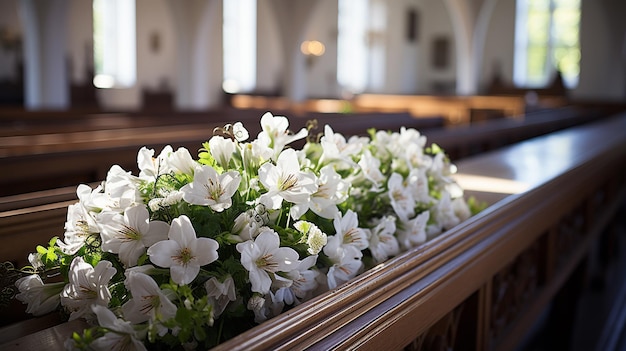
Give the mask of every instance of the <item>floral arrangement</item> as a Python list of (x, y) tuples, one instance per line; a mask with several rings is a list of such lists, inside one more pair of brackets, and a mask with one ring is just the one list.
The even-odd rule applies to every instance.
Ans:
[[(137, 155), (140, 173), (136, 176), (114, 165), (104, 181), (95, 190), (84, 184), (77, 187), (78, 202), (69, 206), (63, 239), (52, 238), (48, 247), (39, 246), (28, 258), (32, 266), (22, 268), (15, 297), (27, 305), (27, 312), (39, 316), (59, 309), (69, 320), (84, 318), (93, 326), (66, 342), (69, 349), (138, 350), (161, 348), (207, 349), (317, 295), (343, 284), (365, 270), (422, 243), (468, 218), (474, 210), (450, 175), (454, 170), (444, 152), (435, 145), (426, 148), (426, 138), (416, 130), (403, 128), (398, 132), (370, 130), (370, 137), (345, 137), (326, 126), (318, 141), (309, 140), (309, 128), (290, 133), (288, 118), (267, 113), (260, 119), (262, 130), (256, 139), (248, 142), (249, 134), (241, 123), (225, 126), (200, 148), (197, 160), (186, 149), (167, 146), (158, 154), (144, 146)], [(300, 151), (289, 147), (292, 142), (308, 138)]]

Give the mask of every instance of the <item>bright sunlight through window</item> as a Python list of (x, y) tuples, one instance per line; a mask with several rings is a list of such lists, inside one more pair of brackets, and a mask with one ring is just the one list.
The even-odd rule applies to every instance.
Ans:
[(517, 9), (515, 47), (514, 79), (515, 85), (527, 87), (542, 87), (550, 84), (557, 70), (561, 72), (566, 87), (573, 88), (578, 84), (580, 69), (580, 0), (517, 0)]
[(224, 74), (223, 85), (223, 90), (228, 93), (234, 93), (247, 92), (253, 90), (256, 84), (256, 0), (223, 0), (223, 66)]
[(135, 0), (93, 0), (93, 27), (95, 75), (93, 81), (94, 85), (99, 88), (125, 88), (133, 86), (136, 80), (136, 51)]

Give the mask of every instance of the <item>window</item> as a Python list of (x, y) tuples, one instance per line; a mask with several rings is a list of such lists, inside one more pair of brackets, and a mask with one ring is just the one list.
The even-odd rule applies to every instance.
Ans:
[(256, 18), (257, 14), (256, 5), (256, 0), (223, 0), (223, 88), (226, 93), (236, 93), (249, 91), (253, 90), (256, 84)]
[(359, 93), (364, 91), (367, 85), (367, 54), (368, 50), (366, 40), (368, 27), (367, 23), (368, 15), (368, 1), (338, 0), (338, 35), (337, 80), (340, 86), (349, 93)]
[(337, 79), (338, 83), (346, 93), (357, 94), (366, 91), (377, 91), (384, 88), (385, 80), (385, 38), (387, 23), (386, 0), (338, 0)]
[(125, 88), (133, 86), (136, 80), (136, 51), (135, 0), (93, 0), (93, 20), (94, 60), (95, 76), (93, 82), (97, 88)]
[(558, 69), (561, 73), (565, 86), (571, 89), (578, 84), (580, 68), (580, 42), (579, 38), (580, 18), (580, 0), (517, 0), (516, 23), (514, 81), (516, 85), (528, 87), (539, 87), (548, 85)]

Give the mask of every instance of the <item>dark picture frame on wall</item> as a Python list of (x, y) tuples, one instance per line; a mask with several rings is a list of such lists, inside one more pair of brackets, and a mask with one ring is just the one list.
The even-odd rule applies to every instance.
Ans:
[(418, 41), (418, 35), (419, 15), (417, 9), (412, 7), (407, 10), (407, 42), (413, 43)]
[(432, 64), (433, 68), (438, 69), (444, 69), (448, 68), (449, 64), (450, 56), (450, 39), (446, 36), (440, 36), (434, 38), (432, 44)]

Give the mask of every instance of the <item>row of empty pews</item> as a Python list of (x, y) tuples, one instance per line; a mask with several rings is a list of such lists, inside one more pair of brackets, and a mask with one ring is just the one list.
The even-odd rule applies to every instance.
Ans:
[[(405, 112), (307, 113), (274, 112), (290, 117), (290, 129), (297, 130), (315, 118), (320, 133), (326, 123), (344, 135), (366, 135), (368, 127), (396, 131), (402, 126), (417, 128), (432, 143), (440, 144), (459, 168), (458, 180), (469, 194), (490, 204), (487, 210), (439, 238), (388, 262), (383, 268), (368, 273), (345, 285), (218, 347), (222, 350), (311, 348), (316, 349), (428, 349), (441, 345), (457, 350), (507, 350), (518, 346), (541, 313), (566, 286), (573, 292), (582, 287), (575, 283), (594, 244), (603, 237), (624, 200), (624, 170), (618, 166), (626, 161), (625, 115), (607, 114), (602, 108), (568, 106), (459, 126), (450, 126), (442, 116), (418, 117)], [(35, 114), (17, 119), (0, 114), (0, 160), (2, 164), (0, 208), (0, 259), (22, 266), (35, 246), (62, 232), (68, 205), (76, 201), (76, 186), (81, 183), (96, 185), (114, 163), (135, 173), (137, 152), (142, 145), (159, 151), (164, 145), (183, 146), (193, 152), (212, 135), (214, 128), (241, 120), (254, 136), (260, 129), (258, 122), (264, 109), (228, 109), (203, 113), (181, 113), (176, 115), (112, 114), (99, 113), (59, 116), (56, 123)], [(0, 340), (6, 348), (28, 346), (28, 338), (18, 338), (24, 334), (45, 333), (52, 347), (62, 345), (67, 333), (81, 326), (73, 323), (38, 331), (59, 321), (51, 317), (15, 323), (22, 318), (23, 305), (14, 308)]]

